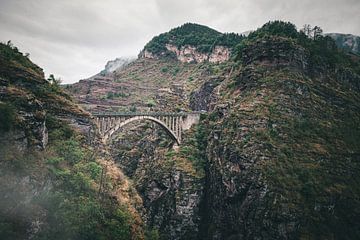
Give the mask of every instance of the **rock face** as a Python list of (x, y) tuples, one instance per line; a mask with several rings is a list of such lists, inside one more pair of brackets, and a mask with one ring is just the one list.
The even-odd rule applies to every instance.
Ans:
[[(212, 63), (222, 63), (228, 61), (230, 58), (231, 52), (229, 48), (222, 46), (215, 46), (213, 50), (209, 53), (203, 53), (198, 51), (196, 47), (190, 45), (182, 46), (178, 49), (175, 45), (170, 44), (166, 44), (166, 49), (170, 52), (175, 54), (177, 60), (184, 63), (201, 63), (205, 61), (208, 61)], [(160, 56), (154, 54), (146, 50), (144, 50), (140, 55), (140, 57), (148, 58), (153, 59), (159, 59)], [(164, 55), (163, 53), (159, 55)]]
[(229, 48), (222, 46), (215, 46), (209, 57), (209, 62), (214, 63), (221, 63), (229, 60), (230, 58), (231, 52)]
[(217, 94), (215, 91), (216, 87), (223, 81), (223, 79), (215, 78), (213, 78), (203, 84), (199, 89), (192, 92), (190, 98), (190, 108), (194, 111), (207, 111), (212, 110), (211, 108), (212, 104), (215, 104), (217, 99)]
[(41, 149), (45, 149), (48, 139), (47, 130), (45, 122), (45, 118), (46, 112), (43, 107), (43, 104), (33, 96), (29, 95), (23, 91), (17, 92), (13, 90), (15, 89), (10, 90), (3, 86), (0, 86), (0, 101), (5, 102), (22, 99), (22, 105), (17, 107), (20, 110), (17, 115), (17, 119), (12, 120), (14, 125), (18, 124), (18, 127), (14, 129), (6, 134), (0, 137), (4, 141), (13, 142), (18, 148), (21, 152), (25, 151), (28, 148), (35, 147)]
[[(181, 161), (177, 161), (167, 154), (172, 145), (170, 138), (166, 134), (159, 126), (145, 123), (141, 124), (133, 124), (122, 131), (118, 139), (113, 142), (113, 155), (117, 156), (117, 162), (128, 176), (134, 181), (137, 190), (142, 198), (144, 207), (143, 218), (149, 229), (157, 229), (162, 239), (196, 239), (199, 233), (200, 215), (200, 202), (202, 198), (203, 183), (202, 179), (192, 172), (193, 167), (190, 162), (184, 162), (188, 165), (183, 166)], [(126, 150), (128, 146), (133, 146), (131, 151)]]

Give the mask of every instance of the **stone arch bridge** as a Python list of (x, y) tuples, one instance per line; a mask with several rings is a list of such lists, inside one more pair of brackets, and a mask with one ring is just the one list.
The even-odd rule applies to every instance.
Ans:
[(118, 131), (129, 123), (136, 121), (150, 121), (155, 123), (161, 126), (177, 144), (181, 144), (182, 136), (182, 131), (190, 128), (194, 124), (198, 123), (200, 119), (201, 112), (191, 112), (187, 113), (183, 112), (179, 113), (163, 112), (148, 112), (144, 113), (138, 112), (125, 113), (119, 112), (114, 113), (106, 112), (101, 113), (93, 113), (99, 132), (105, 143)]

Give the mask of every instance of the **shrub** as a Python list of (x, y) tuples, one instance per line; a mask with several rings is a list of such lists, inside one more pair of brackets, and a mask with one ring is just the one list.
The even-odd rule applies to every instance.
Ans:
[(167, 67), (162, 67), (161, 70), (162, 73), (164, 73), (168, 72), (168, 67), (166, 66)]
[(14, 125), (15, 119), (15, 109), (12, 105), (4, 103), (0, 103), (0, 132), (6, 132), (10, 130)]
[(149, 99), (149, 101), (148, 99), (146, 103), (147, 107), (152, 107), (156, 106), (156, 104), (155, 100), (151, 99)]
[(278, 21), (270, 21), (262, 26), (262, 27), (253, 32), (249, 33), (248, 39), (254, 39), (263, 37), (267, 35), (275, 36), (279, 36), (292, 38), (296, 39), (299, 35), (295, 25), (289, 22), (280, 21), (276, 20)]

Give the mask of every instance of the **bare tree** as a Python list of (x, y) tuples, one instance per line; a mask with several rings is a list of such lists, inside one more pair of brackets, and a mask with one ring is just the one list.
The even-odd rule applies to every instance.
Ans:
[(312, 38), (312, 28), (310, 24), (305, 24), (301, 30), (299, 31), (302, 31), (307, 37)]

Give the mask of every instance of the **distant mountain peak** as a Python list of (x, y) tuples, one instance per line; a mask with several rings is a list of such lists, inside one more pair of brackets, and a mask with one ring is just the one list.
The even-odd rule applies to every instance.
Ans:
[(100, 72), (104, 74), (108, 73), (111, 73), (117, 70), (121, 70), (122, 69), (135, 60), (136, 60), (136, 57), (130, 56), (132, 57), (120, 57), (113, 60), (108, 61), (105, 66), (105, 69)]
[(346, 51), (354, 53), (360, 55), (360, 37), (352, 34), (334, 33), (328, 33), (324, 35), (326, 35), (329, 36), (334, 39), (335, 42), (338, 47), (345, 50)]

